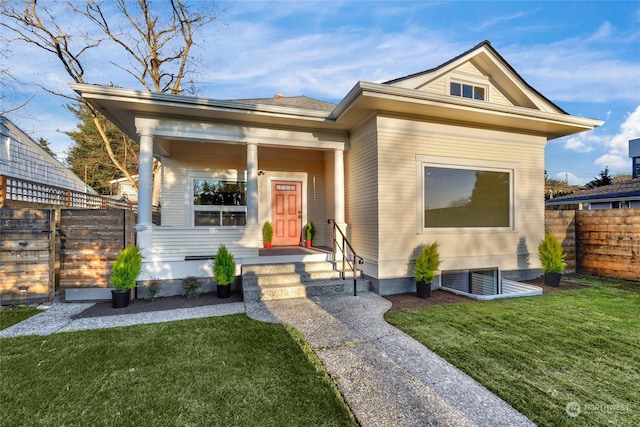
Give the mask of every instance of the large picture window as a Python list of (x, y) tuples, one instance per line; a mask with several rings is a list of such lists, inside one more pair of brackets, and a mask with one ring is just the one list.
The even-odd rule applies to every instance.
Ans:
[(512, 170), (501, 170), (432, 165), (423, 165), (423, 227), (432, 229), (445, 228), (506, 228), (511, 227), (512, 197)]
[(242, 181), (237, 181), (202, 178), (194, 178), (192, 188), (192, 196), (193, 222), (195, 226), (242, 226), (246, 225), (246, 182)]

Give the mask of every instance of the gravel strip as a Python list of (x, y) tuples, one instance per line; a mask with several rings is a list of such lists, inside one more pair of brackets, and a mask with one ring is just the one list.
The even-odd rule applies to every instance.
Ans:
[(0, 337), (9, 337), (29, 335), (48, 335), (56, 332), (72, 322), (71, 316), (78, 314), (95, 304), (93, 303), (55, 303), (49, 308), (38, 314), (8, 328), (0, 331)]
[(47, 310), (8, 328), (0, 331), (0, 337), (10, 337), (28, 335), (48, 335), (56, 332), (94, 329), (166, 322), (179, 320), (236, 314), (245, 312), (245, 306), (243, 302), (231, 303), (170, 310), (164, 310), (130, 314), (73, 319), (71, 317), (80, 313), (95, 304), (93, 303), (55, 303)]
[(244, 313), (246, 309), (243, 302), (234, 303), (178, 309), (109, 316), (76, 319), (64, 327), (59, 331), (70, 331), (129, 326), (140, 324), (146, 324), (167, 322), (180, 320), (221, 316), (233, 314)]

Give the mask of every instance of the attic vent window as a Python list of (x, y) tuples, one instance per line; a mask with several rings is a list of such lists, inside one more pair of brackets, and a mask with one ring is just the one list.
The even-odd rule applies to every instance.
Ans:
[(485, 87), (475, 85), (456, 82), (450, 82), (450, 95), (455, 96), (484, 101), (486, 91)]

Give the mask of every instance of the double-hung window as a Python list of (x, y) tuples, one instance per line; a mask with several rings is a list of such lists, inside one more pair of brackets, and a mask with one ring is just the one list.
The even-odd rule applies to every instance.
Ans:
[(422, 189), (419, 208), (423, 230), (452, 229), (511, 229), (513, 225), (513, 191), (514, 169), (495, 167), (481, 164), (465, 165), (430, 163), (419, 161)]
[(192, 200), (193, 226), (242, 226), (246, 225), (246, 181), (209, 178), (194, 178), (192, 181)]

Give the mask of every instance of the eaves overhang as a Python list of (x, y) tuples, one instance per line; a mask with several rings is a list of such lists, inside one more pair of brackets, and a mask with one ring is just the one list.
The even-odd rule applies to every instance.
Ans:
[(361, 81), (357, 83), (331, 114), (332, 118), (339, 124), (347, 128), (353, 128), (370, 116), (373, 111), (383, 114), (403, 115), (417, 120), (438, 121), (466, 126), (479, 127), (545, 136), (549, 140), (593, 129), (602, 125), (604, 121), (573, 116), (567, 114), (546, 112), (530, 108), (508, 106), (425, 92), (413, 89), (402, 88), (381, 84)]
[(236, 123), (240, 124), (247, 123), (253, 125), (269, 127), (287, 127), (319, 129), (330, 131), (345, 131), (326, 111), (321, 111), (261, 104), (174, 95), (85, 84), (69, 84), (73, 90), (133, 139), (137, 141), (137, 132), (135, 124), (136, 117), (177, 119), (193, 121)]

